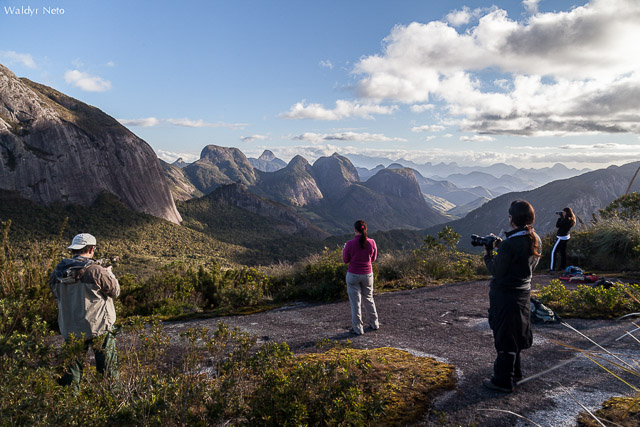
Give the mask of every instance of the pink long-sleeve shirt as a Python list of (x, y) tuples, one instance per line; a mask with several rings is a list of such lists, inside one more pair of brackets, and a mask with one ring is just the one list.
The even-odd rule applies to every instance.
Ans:
[(367, 274), (372, 273), (372, 264), (377, 258), (377, 247), (375, 241), (372, 239), (368, 238), (364, 248), (361, 248), (359, 241), (359, 237), (355, 237), (355, 238), (347, 242), (343, 249), (342, 257), (344, 262), (349, 264), (348, 271), (353, 274)]

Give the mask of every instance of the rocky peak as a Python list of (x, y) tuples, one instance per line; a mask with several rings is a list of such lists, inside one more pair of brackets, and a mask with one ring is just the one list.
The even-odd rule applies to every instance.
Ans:
[(312, 168), (315, 179), (325, 198), (330, 199), (337, 199), (341, 198), (352, 184), (360, 181), (357, 170), (347, 158), (335, 153), (329, 157), (322, 157), (316, 160)]
[(275, 159), (276, 157), (273, 152), (272, 152), (269, 150), (264, 150), (264, 151), (260, 156), (258, 159), (258, 160), (265, 161), (271, 161)]
[(4, 66), (0, 65), (0, 189), (18, 192), (23, 197), (41, 204), (64, 203), (91, 205), (101, 193), (106, 191), (115, 195), (131, 208), (178, 223), (182, 220), (176, 209), (158, 159), (151, 147), (111, 117), (96, 108), (83, 103), (46, 86), (18, 78)]
[(184, 168), (186, 174), (194, 185), (205, 194), (209, 193), (219, 186), (236, 182), (249, 186), (254, 184), (257, 180), (256, 172), (245, 155), (239, 149), (231, 147), (223, 147), (215, 145), (208, 145), (202, 150), (200, 159)]
[(301, 155), (297, 155), (287, 164), (286, 168), (292, 170), (307, 170), (310, 166), (309, 162), (303, 157)]
[(306, 159), (297, 154), (289, 163), (286, 167), (270, 174), (265, 174), (258, 185), (263, 192), (273, 197), (278, 201), (295, 206), (304, 206), (317, 203), (323, 199), (323, 195), (318, 186), (313, 174), (313, 169)]
[(189, 164), (185, 162), (182, 157), (179, 157), (177, 160), (172, 163), (171, 164), (171, 165), (179, 168), (183, 168), (187, 166)]
[(248, 159), (251, 164), (254, 168), (264, 172), (273, 172), (283, 168), (287, 165), (285, 162), (275, 156), (274, 153), (269, 150), (265, 150), (262, 154), (258, 159), (252, 158)]
[(424, 201), (417, 179), (412, 169), (408, 168), (392, 169), (387, 168), (379, 171), (365, 183), (367, 187), (381, 194), (402, 198), (406, 200)]

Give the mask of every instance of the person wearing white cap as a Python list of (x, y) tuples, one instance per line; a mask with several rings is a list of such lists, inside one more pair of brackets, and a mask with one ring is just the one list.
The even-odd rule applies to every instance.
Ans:
[[(95, 237), (85, 232), (75, 236), (68, 248), (72, 254), (72, 258), (62, 260), (51, 274), (49, 283), (53, 294), (58, 303), (59, 312), (58, 317), (60, 332), (67, 341), (73, 337), (85, 340), (85, 351), (91, 346), (94, 351), (97, 369), (103, 376), (118, 380), (116, 343), (113, 328), (116, 318), (113, 299), (120, 295), (120, 286), (110, 266), (105, 268), (93, 260), (97, 243)], [(84, 362), (84, 354), (72, 362), (60, 380), (61, 385), (74, 385), (79, 388)]]

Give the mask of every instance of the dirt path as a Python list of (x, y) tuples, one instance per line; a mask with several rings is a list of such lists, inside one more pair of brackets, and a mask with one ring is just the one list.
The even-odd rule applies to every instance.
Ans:
[[(315, 343), (321, 339), (342, 340), (351, 339), (353, 347), (363, 349), (389, 346), (408, 351), (416, 355), (432, 357), (453, 364), (458, 370), (458, 388), (438, 398), (432, 412), (425, 414), (419, 425), (469, 425), (494, 426), (531, 425), (504, 411), (512, 411), (544, 426), (574, 425), (576, 415), (583, 410), (573, 398), (594, 411), (607, 397), (631, 392), (629, 388), (587, 359), (552, 342), (553, 340), (584, 349), (590, 348), (592, 344), (575, 332), (560, 324), (539, 326), (534, 325), (534, 346), (522, 354), (525, 377), (542, 372), (564, 361), (573, 360), (556, 370), (525, 383), (512, 394), (505, 395), (485, 389), (481, 384), (482, 379), (490, 376), (495, 355), (491, 332), (487, 323), (488, 289), (487, 281), (454, 283), (437, 287), (377, 295), (375, 299), (381, 323), (380, 331), (367, 331), (362, 337), (350, 335), (350, 314), (348, 302), (311, 305), (296, 305), (258, 314), (166, 324), (166, 331), (175, 332), (197, 326), (214, 327), (221, 321), (257, 336), (264, 341), (287, 342), (294, 353), (315, 352)], [(633, 328), (632, 320), (624, 322), (570, 319), (566, 322), (599, 343), (617, 338)], [(640, 360), (640, 345), (628, 336), (605, 347)], [(549, 275), (534, 276), (534, 289), (549, 284)], [(631, 379), (633, 385), (640, 381)]]

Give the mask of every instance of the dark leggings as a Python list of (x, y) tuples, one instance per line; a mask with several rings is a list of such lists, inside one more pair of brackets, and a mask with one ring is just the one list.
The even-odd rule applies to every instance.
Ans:
[[(566, 249), (568, 240), (562, 240), (558, 239), (554, 247), (552, 252), (550, 269), (554, 271), (557, 265), (561, 269), (566, 268)], [(560, 259), (556, 259), (556, 255), (557, 253)]]

